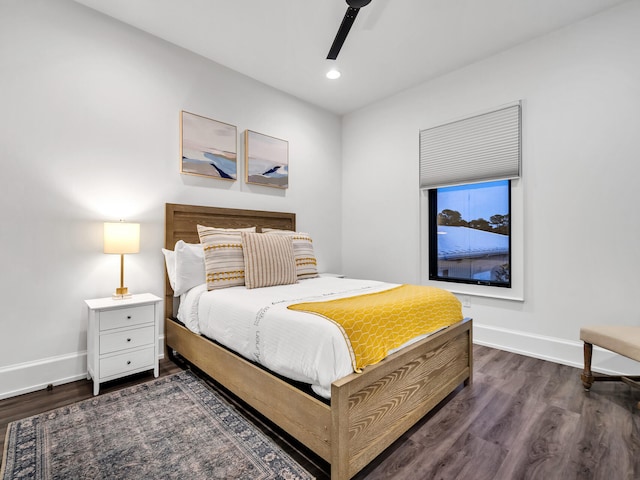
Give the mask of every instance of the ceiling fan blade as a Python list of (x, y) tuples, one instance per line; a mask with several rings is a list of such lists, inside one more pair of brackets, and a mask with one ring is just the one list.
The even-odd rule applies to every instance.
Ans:
[(360, 9), (349, 6), (347, 10), (328, 54), (327, 59), (334, 60), (336, 59), (342, 47), (351, 28)]

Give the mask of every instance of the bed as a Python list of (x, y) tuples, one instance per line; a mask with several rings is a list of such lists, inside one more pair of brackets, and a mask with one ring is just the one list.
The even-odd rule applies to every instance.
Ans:
[[(377, 364), (366, 367), (362, 373), (352, 373), (331, 383), (331, 402), (326, 401), (247, 360), (203, 336), (195, 334), (176, 320), (177, 304), (168, 278), (165, 289), (165, 338), (168, 354), (177, 353), (269, 419), (330, 464), (332, 479), (349, 479), (355, 475), (461, 384), (468, 385), (472, 380), (472, 320), (466, 319), (396, 352)], [(296, 230), (295, 214), (172, 204), (166, 204), (165, 248), (172, 249), (179, 239), (191, 243), (199, 243), (197, 224), (231, 229), (249, 227)]]

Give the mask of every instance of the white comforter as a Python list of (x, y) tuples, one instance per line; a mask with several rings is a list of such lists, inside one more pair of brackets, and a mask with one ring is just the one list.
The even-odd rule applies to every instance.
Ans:
[(302, 281), (292, 285), (248, 289), (244, 286), (208, 291), (205, 285), (195, 287), (182, 297), (178, 317), (191, 330), (215, 340), (250, 360), (257, 362), (271, 370), (290, 379), (310, 384), (315, 393), (329, 399), (332, 382), (353, 372), (352, 363), (347, 344), (338, 326), (320, 316), (286, 309), (289, 304), (318, 300), (327, 300), (386, 290), (398, 285), (383, 282), (327, 277), (321, 277)]

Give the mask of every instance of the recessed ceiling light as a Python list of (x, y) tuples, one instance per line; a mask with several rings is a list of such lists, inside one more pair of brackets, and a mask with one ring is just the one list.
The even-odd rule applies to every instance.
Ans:
[(341, 75), (340, 71), (334, 68), (333, 68), (326, 73), (326, 77), (329, 79), (338, 79)]

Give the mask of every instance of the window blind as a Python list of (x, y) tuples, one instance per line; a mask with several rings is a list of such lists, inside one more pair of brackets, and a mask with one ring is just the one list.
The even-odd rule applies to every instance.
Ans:
[(520, 177), (521, 154), (520, 127), (521, 120), (520, 103), (501, 109), (420, 131), (420, 187), (425, 189), (453, 185), (467, 184), (502, 179), (511, 179)]

